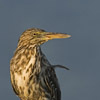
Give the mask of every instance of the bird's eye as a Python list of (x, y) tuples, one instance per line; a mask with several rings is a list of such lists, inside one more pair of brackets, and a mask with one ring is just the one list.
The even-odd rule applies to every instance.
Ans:
[(32, 34), (35, 35), (36, 35), (36, 33)]

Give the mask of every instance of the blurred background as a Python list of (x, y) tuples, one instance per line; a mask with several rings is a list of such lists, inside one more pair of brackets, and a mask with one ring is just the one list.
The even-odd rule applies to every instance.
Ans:
[(9, 63), (14, 51), (16, 48), (18, 39), (22, 32), (27, 29), (33, 27), (44, 29), (47, 31), (56, 32), (61, 32), (70, 34), (72, 37), (68, 39), (64, 39), (56, 40), (49, 41), (41, 46), (43, 51), (47, 57), (51, 64), (61, 64), (71, 69), (67, 71), (63, 69), (58, 69), (56, 70), (60, 85), (62, 92), (62, 100), (100, 100), (100, 1), (98, 0), (0, 0), (0, 98), (3, 100), (19, 100), (19, 98), (15, 95), (13, 91), (10, 83), (10, 79), (9, 68), (10, 68)]

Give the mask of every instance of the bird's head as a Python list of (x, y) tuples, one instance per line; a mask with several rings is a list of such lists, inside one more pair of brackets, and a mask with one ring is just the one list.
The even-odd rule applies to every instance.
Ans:
[(47, 32), (44, 30), (36, 28), (32, 28), (30, 29), (29, 29), (23, 32), (21, 36), (20, 37), (19, 41), (18, 46), (22, 46), (35, 45), (40, 45), (49, 40), (55, 39), (58, 38), (67, 38), (72, 37), (70, 35), (62, 33), (48, 32)]

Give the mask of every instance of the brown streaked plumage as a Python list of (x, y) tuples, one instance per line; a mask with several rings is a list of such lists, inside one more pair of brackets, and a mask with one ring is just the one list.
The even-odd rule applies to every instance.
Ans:
[[(15, 90), (16, 95), (18, 95), (21, 100), (61, 100), (61, 93), (60, 88), (58, 82), (58, 80), (56, 76), (54, 68), (57, 67), (65, 68), (64, 66), (58, 65), (51, 65), (45, 56), (42, 52), (40, 46), (40, 45), (49, 40), (57, 38), (67, 38), (71, 36), (67, 34), (59, 33), (47, 32), (41, 29), (35, 28), (31, 28), (22, 33), (18, 42), (18, 45), (15, 52), (13, 57), (10, 62), (10, 69), (11, 81), (14, 92)], [(66, 69), (68, 69), (67, 67)]]

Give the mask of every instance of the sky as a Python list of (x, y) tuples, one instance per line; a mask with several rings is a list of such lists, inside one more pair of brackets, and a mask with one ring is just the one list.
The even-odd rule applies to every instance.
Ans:
[(9, 72), (10, 68), (9, 64), (10, 60), (12, 57), (17, 45), (18, 39), (22, 32), (27, 29), (30, 28), (34, 27), (44, 29), (47, 31), (54, 32), (58, 32), (67, 33), (71, 35), (72, 37), (68, 39), (60, 39), (49, 41), (41, 46), (42, 50), (45, 54), (51, 64), (60, 64), (66, 66), (71, 70), (67, 71), (63, 69), (56, 69), (57, 77), (58, 77), (62, 93), (62, 100), (100, 100), (100, 1), (98, 0), (0, 0), (0, 66), (0, 98), (2, 98), (2, 100), (19, 100), (19, 99), (14, 93), (11, 86), (10, 80), (10, 76)]

